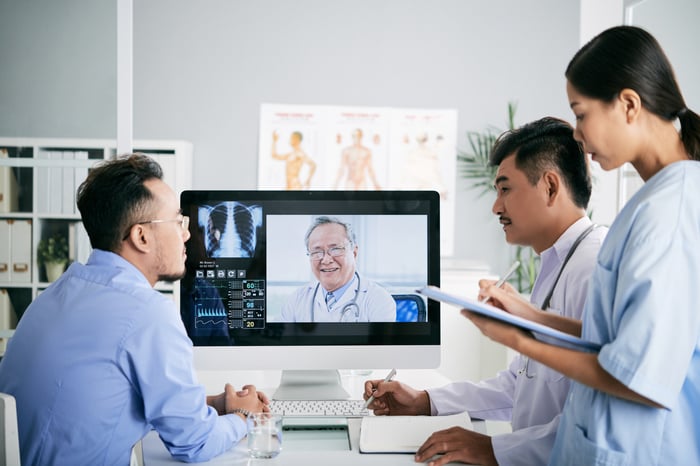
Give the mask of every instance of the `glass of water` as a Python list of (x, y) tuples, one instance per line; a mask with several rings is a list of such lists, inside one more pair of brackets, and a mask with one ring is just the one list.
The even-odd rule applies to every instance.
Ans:
[(249, 454), (252, 458), (272, 458), (278, 455), (282, 448), (282, 415), (280, 414), (265, 412), (249, 414), (247, 420), (247, 438)]

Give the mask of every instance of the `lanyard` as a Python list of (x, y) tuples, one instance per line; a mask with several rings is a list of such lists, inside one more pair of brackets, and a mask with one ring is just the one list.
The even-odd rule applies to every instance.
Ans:
[(584, 231), (579, 235), (572, 245), (567, 254), (560, 268), (556, 278), (550, 290), (542, 304), (541, 308), (546, 311), (549, 307), (550, 303), (553, 293), (561, 275), (566, 265), (578, 246), (585, 237), (593, 230), (599, 226), (595, 224), (592, 224)]

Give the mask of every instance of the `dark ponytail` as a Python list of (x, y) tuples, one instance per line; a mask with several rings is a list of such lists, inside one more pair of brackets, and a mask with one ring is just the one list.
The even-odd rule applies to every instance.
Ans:
[(677, 117), (681, 124), (680, 135), (687, 153), (693, 160), (700, 160), (700, 116), (687, 108), (678, 85), (671, 65), (661, 47), (653, 36), (641, 28), (630, 26), (618, 26), (603, 31), (580, 49), (571, 60), (565, 74), (568, 80), (581, 94), (610, 103), (624, 88), (632, 89), (640, 96), (643, 107), (652, 113), (667, 121), (674, 121)]
[(692, 159), (696, 160), (700, 160), (700, 115), (686, 108), (679, 112), (678, 113), (678, 117), (681, 127), (680, 136), (686, 150)]

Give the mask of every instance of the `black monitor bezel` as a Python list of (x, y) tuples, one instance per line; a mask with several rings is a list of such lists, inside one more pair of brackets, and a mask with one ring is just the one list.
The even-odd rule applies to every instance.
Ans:
[[(427, 322), (399, 323), (395, 322), (347, 323), (269, 323), (261, 330), (229, 330), (229, 337), (199, 337), (191, 335), (187, 323), (189, 316), (187, 296), (193, 279), (193, 262), (199, 261), (193, 254), (191, 241), (187, 241), (188, 257), (185, 276), (180, 282), (180, 311), (189, 335), (195, 346), (267, 346), (386, 345), (440, 345), (440, 306), (438, 302), (427, 300)], [(331, 205), (340, 205), (344, 214), (403, 214), (418, 213), (427, 215), (427, 244), (428, 285), (440, 286), (440, 195), (434, 191), (286, 191), (264, 190), (188, 190), (182, 192), (180, 198), (182, 213), (194, 219), (199, 205), (228, 200), (246, 203), (295, 203), (295, 213), (306, 214), (328, 212)], [(197, 221), (190, 221), (190, 232), (193, 236), (198, 234)]]

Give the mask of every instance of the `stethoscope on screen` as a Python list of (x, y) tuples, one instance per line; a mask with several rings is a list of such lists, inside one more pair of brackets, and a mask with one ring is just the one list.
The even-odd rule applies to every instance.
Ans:
[[(350, 311), (354, 311), (354, 322), (359, 322), (360, 312), (359, 306), (357, 302), (361, 285), (359, 274), (355, 272), (355, 277), (357, 277), (357, 285), (353, 299), (342, 307), (340, 322), (351, 322), (353, 315)], [(317, 283), (311, 300), (311, 321), (314, 322), (315, 308), (315, 300), (321, 283)]]

